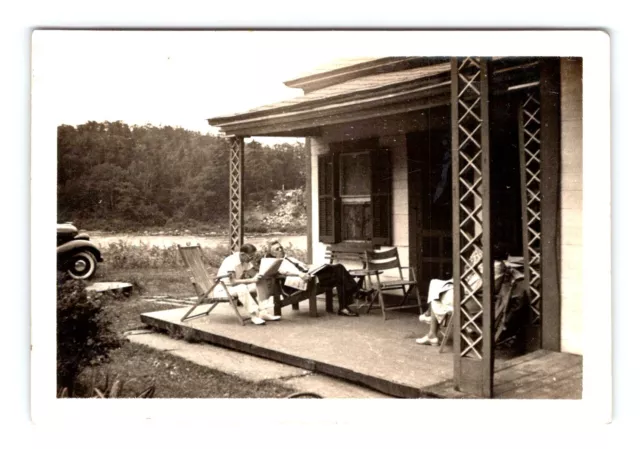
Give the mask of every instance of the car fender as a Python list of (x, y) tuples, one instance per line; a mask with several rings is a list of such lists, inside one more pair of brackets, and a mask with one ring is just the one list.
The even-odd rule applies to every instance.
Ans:
[(94, 243), (87, 240), (72, 240), (61, 245), (57, 247), (57, 257), (63, 257), (84, 250), (89, 251), (95, 255), (98, 262), (102, 262), (103, 261), (100, 250)]

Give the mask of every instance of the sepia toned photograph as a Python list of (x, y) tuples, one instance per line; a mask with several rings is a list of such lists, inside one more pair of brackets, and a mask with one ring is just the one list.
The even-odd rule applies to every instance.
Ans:
[[(274, 32), (36, 31), (33, 36), (33, 99), (42, 107), (32, 123), (54, 161), (46, 194), (56, 229), (55, 292), (56, 313), (46, 315), (55, 344), (55, 401), (75, 399), (156, 398), (385, 399), (537, 399), (578, 402), (583, 401), (587, 341), (585, 319), (584, 224), (584, 80), (588, 65), (580, 51), (533, 51), (460, 54), (381, 45), (365, 52), (366, 32)], [(391, 33), (372, 33), (391, 43), (399, 41)], [(601, 298), (601, 307), (610, 307), (610, 298)], [(602, 332), (609, 330), (605, 311)]]

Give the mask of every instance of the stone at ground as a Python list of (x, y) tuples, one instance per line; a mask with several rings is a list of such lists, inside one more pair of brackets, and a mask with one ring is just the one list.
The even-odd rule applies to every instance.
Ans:
[(278, 382), (299, 392), (310, 392), (315, 393), (325, 398), (384, 398), (388, 396), (341, 380), (322, 375), (312, 373), (303, 369), (208, 344), (190, 343), (186, 341), (171, 338), (163, 334), (146, 331), (128, 332), (126, 336), (130, 342), (146, 345), (160, 351), (166, 351), (191, 362), (254, 382), (269, 380)]
[(128, 283), (120, 282), (97, 282), (85, 288), (87, 292), (97, 294), (101, 294), (106, 292), (115, 293), (121, 293), (127, 295), (131, 293), (132, 289), (132, 284)]

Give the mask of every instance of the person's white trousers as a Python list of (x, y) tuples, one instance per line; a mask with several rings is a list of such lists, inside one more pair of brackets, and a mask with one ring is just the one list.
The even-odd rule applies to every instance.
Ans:
[[(231, 295), (238, 298), (246, 312), (250, 315), (256, 314), (261, 311), (266, 311), (266, 309), (273, 307), (273, 304), (268, 301), (268, 286), (266, 282), (257, 282), (259, 283), (247, 284), (241, 284), (233, 286), (227, 286), (227, 289)], [(217, 285), (213, 292), (215, 297), (226, 297), (223, 285)], [(257, 300), (253, 297), (252, 293), (256, 294)]]

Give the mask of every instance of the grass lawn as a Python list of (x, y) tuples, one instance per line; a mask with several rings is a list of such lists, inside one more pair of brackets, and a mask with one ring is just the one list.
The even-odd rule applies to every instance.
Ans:
[[(255, 383), (192, 363), (170, 353), (156, 350), (143, 345), (127, 342), (124, 346), (112, 353), (112, 362), (96, 369), (95, 385), (102, 390), (108, 375), (110, 386), (116, 378), (124, 382), (120, 397), (135, 397), (149, 386), (155, 385), (155, 398), (283, 398), (295, 391), (269, 381)], [(89, 369), (82, 374), (79, 379), (83, 389), (92, 384), (93, 372)]]
[[(153, 384), (156, 388), (154, 397), (171, 398), (264, 398), (285, 397), (294, 391), (272, 382), (252, 382), (192, 363), (171, 354), (127, 341), (121, 348), (112, 352), (112, 360), (108, 363), (95, 368), (95, 372), (90, 369), (86, 370), (78, 379), (76, 394), (82, 397), (92, 384), (103, 390), (107, 375), (110, 384), (117, 378), (124, 383), (120, 397), (134, 397)], [(133, 283), (134, 288), (130, 297), (117, 296), (109, 297), (105, 302), (105, 308), (112, 312), (114, 330), (120, 334), (132, 330), (146, 327), (140, 320), (141, 313), (172, 308), (168, 305), (145, 301), (145, 297), (155, 296), (188, 297), (194, 296), (193, 288), (183, 270), (173, 268), (157, 269), (110, 270), (106, 267), (96, 277), (95, 282), (116, 281)]]
[(106, 302), (105, 307), (114, 313), (114, 330), (121, 333), (131, 330), (140, 329), (147, 327), (140, 321), (140, 314), (153, 311), (170, 309), (172, 306), (165, 304), (158, 304), (144, 299), (154, 296), (168, 296), (176, 298), (183, 298), (195, 296), (193, 288), (185, 274), (184, 270), (169, 268), (165, 269), (138, 269), (122, 271), (110, 270), (99, 273), (95, 280), (97, 282), (115, 281), (131, 283), (133, 287), (133, 291), (130, 297), (112, 297)]

